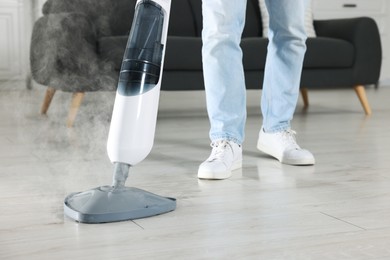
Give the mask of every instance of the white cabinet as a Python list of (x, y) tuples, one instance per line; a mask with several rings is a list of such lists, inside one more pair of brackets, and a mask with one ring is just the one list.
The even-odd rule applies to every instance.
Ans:
[(31, 33), (31, 4), (30, 0), (27, 1), (23, 0), (0, 0), (0, 76), (0, 80), (17, 80), (24, 79), (28, 72), (28, 56), (29, 44)]
[(377, 22), (381, 36), (382, 50), (383, 56), (380, 80), (380, 85), (390, 85), (390, 39), (389, 35), (390, 31), (390, 0), (313, 0), (313, 9), (314, 19), (321, 20), (321, 19), (344, 18), (367, 16), (372, 18)]

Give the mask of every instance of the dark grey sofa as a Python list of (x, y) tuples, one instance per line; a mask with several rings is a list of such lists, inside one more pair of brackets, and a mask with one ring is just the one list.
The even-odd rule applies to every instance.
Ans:
[[(75, 93), (68, 119), (68, 126), (72, 125), (84, 93), (90, 91), (115, 90), (119, 71), (134, 11), (135, 0), (48, 0), (43, 7), (44, 16), (35, 23), (32, 36), (30, 55), (32, 75), (34, 80), (48, 88), (41, 112), (46, 113), (56, 89)], [(301, 83), (305, 105), (307, 105), (307, 89), (318, 88), (350, 87), (355, 89), (366, 113), (370, 114), (371, 110), (365, 96), (364, 85), (376, 84), (379, 78), (381, 63), (381, 46), (377, 25), (371, 18), (361, 17), (362, 18), (314, 21), (315, 29), (318, 37), (307, 39), (307, 52), (305, 57)], [(201, 0), (172, 0), (171, 14), (162, 85), (162, 90), (200, 90), (204, 88), (203, 84), (201, 54), (201, 35), (202, 25)], [(261, 17), (257, 0), (248, 0), (246, 24), (242, 37), (243, 60), (246, 79), (247, 89), (261, 89), (268, 41), (262, 37)]]

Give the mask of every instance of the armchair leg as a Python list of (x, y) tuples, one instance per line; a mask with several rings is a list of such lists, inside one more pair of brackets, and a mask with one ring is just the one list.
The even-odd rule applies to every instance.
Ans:
[(75, 119), (77, 115), (78, 110), (81, 104), (85, 94), (84, 92), (77, 92), (73, 94), (72, 100), (68, 116), (67, 123), (67, 127), (70, 128), (73, 126)]
[(41, 111), (40, 111), (42, 115), (46, 115), (46, 114), (48, 110), (54, 95), (56, 91), (57, 90), (52, 87), (48, 87), (46, 91), (43, 103), (41, 107)]
[(354, 87), (356, 93), (360, 101), (361, 105), (362, 105), (366, 115), (371, 115), (372, 113), (371, 107), (370, 106), (366, 95), (365, 88), (363, 85), (358, 85)]
[(308, 95), (308, 89), (306, 88), (300, 88), (300, 90), (302, 97), (305, 110), (307, 107), (308, 109), (309, 104)]

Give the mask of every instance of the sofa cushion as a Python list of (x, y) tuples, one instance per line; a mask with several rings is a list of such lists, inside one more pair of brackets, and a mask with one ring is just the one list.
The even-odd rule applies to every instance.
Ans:
[[(202, 59), (201, 54), (202, 42), (200, 37), (187, 37), (169, 36), (167, 39), (167, 46), (164, 64), (164, 70), (195, 70), (202, 71)], [(103, 37), (98, 40), (98, 52), (100, 57), (107, 62), (113, 64), (115, 70), (120, 70), (122, 60), (128, 37), (126, 36), (118, 36), (114, 37)]]
[(264, 69), (267, 51), (268, 38), (256, 37), (249, 37), (247, 38), (243, 38), (241, 42), (241, 46), (243, 53), (243, 61), (244, 69), (247, 70), (255, 70)]
[[(304, 68), (345, 68), (352, 67), (354, 60), (354, 48), (352, 44), (346, 41), (332, 38), (320, 37), (307, 39), (307, 49), (304, 62)], [(202, 70), (202, 64), (201, 51), (202, 45), (201, 38), (197, 37), (187, 37), (169, 36), (167, 40), (167, 46), (164, 70)], [(245, 70), (263, 70), (265, 65), (267, 50), (268, 39), (256, 37), (242, 38), (241, 46), (243, 51), (243, 62)], [(120, 70), (121, 63), (123, 56), (127, 40), (127, 36), (118, 36), (116, 37), (104, 37), (99, 39), (98, 46), (99, 54), (101, 58), (113, 64), (116, 70)]]
[[(307, 43), (307, 49), (304, 62), (304, 68), (343, 68), (352, 67), (354, 60), (354, 48), (352, 44), (346, 41), (338, 39), (321, 37), (314, 38), (308, 38)], [(251, 37), (249, 38), (243, 38), (241, 44), (244, 56), (243, 61), (245, 70), (260, 70), (264, 69), (265, 65), (267, 50), (268, 39), (262, 38)]]
[(197, 37), (179, 37), (171, 36), (167, 38), (166, 57), (165, 55), (164, 68), (166, 70), (195, 70), (202, 71), (202, 55), (201, 57), (202, 42), (201, 38)]

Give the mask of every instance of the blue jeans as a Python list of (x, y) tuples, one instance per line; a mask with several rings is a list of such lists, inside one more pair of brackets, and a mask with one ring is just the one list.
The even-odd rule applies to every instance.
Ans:
[[(246, 91), (240, 44), (241, 36), (245, 24), (246, 0), (202, 0), (203, 24), (202, 39), (203, 43), (202, 54), (208, 116), (211, 124), (210, 133), (210, 140), (226, 139), (241, 144), (244, 140), (246, 113)], [(299, 94), (299, 89), (303, 60), (306, 49), (306, 35), (304, 27), (304, 13), (306, 0), (265, 0), (270, 17), (269, 40), (261, 102), (261, 107), (263, 118), (263, 127), (266, 132), (276, 132), (288, 129), (294, 113)]]

